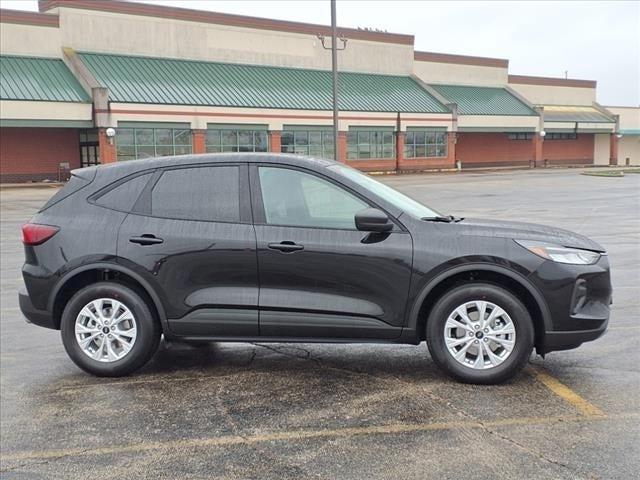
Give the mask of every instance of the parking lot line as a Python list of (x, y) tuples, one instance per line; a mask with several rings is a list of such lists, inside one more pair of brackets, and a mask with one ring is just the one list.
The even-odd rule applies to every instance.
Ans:
[(536, 368), (528, 368), (534, 377), (555, 394), (573, 406), (585, 416), (594, 416), (599, 417), (605, 415), (603, 411), (583, 398), (578, 394), (555, 378), (538, 367)]
[[(133, 444), (102, 447), (73, 448), (54, 450), (16, 452), (2, 455), (2, 463), (30, 460), (42, 460), (95, 455), (104, 455), (134, 453), (153, 451), (192, 448), (223, 447), (243, 444), (247, 445), (265, 442), (306, 440), (320, 438), (346, 438), (365, 435), (388, 434), (396, 434), (445, 430), (472, 429), (480, 429), (528, 425), (541, 425), (557, 423), (579, 423), (619, 419), (626, 420), (640, 418), (640, 413), (636, 412), (607, 415), (591, 415), (532, 417), (522, 417), (483, 421), (479, 420), (427, 423), (375, 425), (370, 426), (312, 430), (288, 430), (252, 435), (232, 435), (161, 442), (141, 442)], [(10, 468), (5, 465), (0, 472)]]

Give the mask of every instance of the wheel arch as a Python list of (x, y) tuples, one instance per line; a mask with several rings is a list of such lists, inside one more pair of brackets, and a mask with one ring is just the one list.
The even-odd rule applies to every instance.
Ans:
[(59, 330), (62, 312), (67, 302), (75, 292), (92, 281), (109, 280), (124, 284), (137, 290), (150, 301), (154, 313), (159, 321), (163, 331), (167, 331), (167, 323), (165, 310), (159, 297), (149, 283), (140, 275), (130, 269), (118, 264), (107, 262), (99, 262), (78, 267), (64, 274), (53, 289), (48, 302), (48, 310), (52, 313), (55, 325)]
[(535, 345), (541, 344), (545, 331), (551, 330), (551, 315), (545, 300), (542, 295), (526, 277), (516, 271), (497, 265), (476, 263), (455, 267), (442, 272), (426, 284), (422, 289), (412, 305), (409, 316), (408, 328), (414, 330), (420, 341), (424, 340), (426, 323), (430, 312), (438, 298), (446, 291), (461, 284), (482, 281), (495, 284), (509, 291), (518, 297), (529, 311), (534, 322), (535, 338)]

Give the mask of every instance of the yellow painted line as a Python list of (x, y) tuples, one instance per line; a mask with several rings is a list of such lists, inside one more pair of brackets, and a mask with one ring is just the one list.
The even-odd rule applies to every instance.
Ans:
[(578, 394), (555, 378), (539, 368), (530, 369), (535, 378), (539, 381), (555, 394), (574, 407), (584, 415), (589, 416), (604, 416), (604, 412), (583, 398)]
[(74, 448), (54, 450), (17, 452), (2, 455), (3, 463), (29, 460), (40, 460), (99, 455), (134, 453), (163, 450), (178, 450), (188, 448), (219, 447), (266, 442), (330, 438), (345, 438), (363, 435), (386, 434), (396, 434), (445, 430), (494, 428), (498, 427), (528, 425), (541, 425), (557, 423), (580, 423), (610, 419), (631, 419), (640, 418), (639, 411), (608, 416), (590, 416), (524, 417), (482, 421), (464, 421), (410, 424), (394, 424), (359, 427), (349, 427), (332, 429), (283, 431), (243, 436), (237, 435), (158, 442), (141, 442), (133, 444), (101, 447)]

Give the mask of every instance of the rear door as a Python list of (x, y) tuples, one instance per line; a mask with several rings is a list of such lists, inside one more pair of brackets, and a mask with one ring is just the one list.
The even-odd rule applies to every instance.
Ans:
[(251, 179), (260, 279), (260, 336), (366, 339), (391, 339), (398, 336), (402, 328), (412, 269), (412, 240), (410, 234), (397, 225), (390, 233), (376, 234), (359, 231), (355, 228), (355, 213), (374, 205), (326, 177), (311, 171), (276, 165), (251, 165)]
[(243, 164), (215, 164), (163, 169), (156, 172), (120, 228), (118, 239), (118, 255), (120, 261), (139, 271), (154, 284), (164, 304), (171, 332), (183, 336), (258, 336), (258, 287), (255, 232), (251, 222), (247, 166)]

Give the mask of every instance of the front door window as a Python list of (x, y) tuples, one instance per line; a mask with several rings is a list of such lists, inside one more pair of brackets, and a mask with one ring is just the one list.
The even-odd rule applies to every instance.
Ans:
[(266, 224), (273, 225), (321, 228), (331, 228), (356, 230), (355, 221), (356, 213), (369, 207), (369, 205), (337, 185), (313, 175), (296, 170), (273, 167), (259, 167), (259, 173)]

